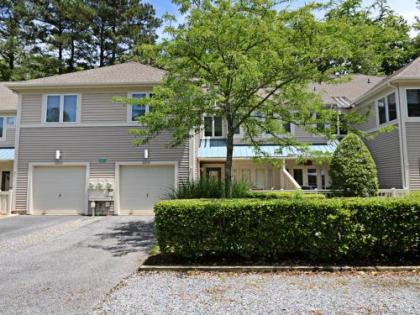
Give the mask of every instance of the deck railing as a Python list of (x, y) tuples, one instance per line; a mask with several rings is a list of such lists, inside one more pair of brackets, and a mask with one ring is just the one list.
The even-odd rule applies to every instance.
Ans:
[(8, 190), (10, 191), (0, 191), (0, 215), (6, 215), (11, 214), (12, 206), (12, 190)]
[[(399, 197), (407, 195), (410, 191), (406, 189), (400, 189), (392, 188), (390, 189), (380, 189), (378, 193), (379, 198), (380, 197)], [(325, 189), (319, 190), (321, 189), (315, 189), (311, 190), (301, 190), (302, 193), (307, 194), (323, 194), (327, 196), (332, 196), (334, 192), (331, 190)], [(286, 190), (259, 190), (257, 191), (264, 192), (297, 192), (295, 191), (299, 189), (290, 189)]]

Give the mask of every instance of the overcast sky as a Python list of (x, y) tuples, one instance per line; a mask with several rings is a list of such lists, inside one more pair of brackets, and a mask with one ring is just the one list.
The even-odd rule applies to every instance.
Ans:
[[(387, 0), (390, 7), (400, 14), (407, 20), (411, 23), (413, 23), (416, 15), (420, 16), (420, 10), (417, 9), (416, 4), (416, 0)], [(148, 0), (148, 2), (152, 3), (156, 10), (158, 17), (162, 16), (166, 12), (176, 16), (179, 20), (181, 18), (178, 13), (176, 5), (172, 4), (171, 0)], [(310, 1), (307, 0), (293, 0), (289, 3), (294, 7), (300, 6)], [(371, 0), (364, 0), (365, 4), (373, 3)], [(161, 35), (163, 29), (160, 29), (158, 33)]]

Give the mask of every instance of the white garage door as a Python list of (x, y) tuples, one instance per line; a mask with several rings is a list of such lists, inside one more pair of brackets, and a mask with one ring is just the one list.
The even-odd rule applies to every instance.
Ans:
[(159, 200), (165, 198), (170, 190), (174, 187), (175, 175), (174, 166), (131, 166), (126, 165), (120, 167), (119, 184), (119, 190), (120, 214), (140, 214), (148, 210), (152, 210), (155, 203)]
[(33, 206), (33, 214), (81, 214), (85, 213), (86, 203), (85, 204), (86, 167), (76, 166), (57, 166), (59, 167), (36, 166), (33, 170), (32, 198)]

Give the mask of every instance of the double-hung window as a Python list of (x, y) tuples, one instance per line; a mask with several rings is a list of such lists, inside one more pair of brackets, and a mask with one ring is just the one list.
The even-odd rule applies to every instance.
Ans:
[(223, 128), (222, 117), (211, 116), (207, 116), (205, 117), (204, 118), (204, 133), (205, 137), (222, 137), (223, 133)]
[[(134, 105), (129, 106), (129, 121), (134, 122), (134, 121), (138, 121), (139, 118), (143, 116), (151, 110), (149, 105), (132, 104)], [(133, 93), (131, 94), (131, 98), (140, 99), (148, 97), (152, 97), (152, 93), (147, 93), (141, 92), (143, 93)]]
[(397, 112), (396, 97), (395, 93), (392, 93), (382, 98), (377, 101), (378, 117), (378, 121), (380, 125), (389, 122), (393, 121), (397, 119)]
[(411, 89), (407, 90), (407, 109), (408, 117), (420, 117), (420, 89)]
[(79, 99), (78, 95), (64, 94), (66, 95), (46, 95), (46, 104), (45, 108), (44, 121), (47, 123), (73, 123), (78, 122), (79, 108)]

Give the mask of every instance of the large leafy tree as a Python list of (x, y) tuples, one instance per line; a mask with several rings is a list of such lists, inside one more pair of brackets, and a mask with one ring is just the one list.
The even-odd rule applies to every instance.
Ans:
[[(167, 28), (168, 38), (157, 46), (148, 46), (143, 49), (156, 63), (166, 70), (167, 74), (162, 84), (154, 89), (154, 98), (141, 100), (118, 99), (122, 102), (148, 104), (154, 109), (140, 119), (143, 127), (130, 131), (139, 136), (138, 143), (146, 142), (163, 130), (171, 131), (175, 144), (180, 144), (193, 134), (200, 132), (204, 115), (223, 117), (226, 122), (226, 165), (225, 178), (226, 196), (231, 196), (233, 142), (235, 130), (242, 128), (246, 140), (250, 141), (258, 152), (262, 143), (269, 142), (283, 147), (294, 146), (302, 149), (303, 145), (286, 132), (284, 125), (290, 122), (311, 132), (331, 138), (335, 136), (334, 122), (337, 114), (333, 109), (325, 107), (317, 94), (307, 88), (310, 82), (336, 81), (336, 73), (348, 73), (355, 70), (351, 61), (360, 42), (354, 41), (355, 32), (366, 32), (364, 28), (357, 27), (343, 19), (318, 19), (313, 12), (321, 6), (315, 4), (307, 5), (295, 10), (287, 8), (279, 9), (271, 0), (250, 0), (186, 1), (178, 0), (187, 16), (186, 24)], [(364, 34), (357, 34), (357, 38), (362, 38)], [(362, 60), (366, 65), (370, 60)], [(270, 136), (260, 137), (262, 133)]]
[[(346, 35), (352, 36), (352, 40), (359, 44), (352, 46), (352, 57), (346, 62), (350, 62), (354, 72), (369, 74), (374, 74), (381, 73), (390, 74), (407, 64), (413, 56), (414, 52), (413, 44), (409, 34), (411, 28), (407, 21), (389, 7), (386, 0), (375, 0), (369, 6), (365, 7), (362, 0), (342, 0), (339, 5), (327, 10), (326, 16), (327, 20), (333, 20), (341, 23), (350, 25), (354, 31)], [(342, 58), (339, 62), (346, 61)]]

